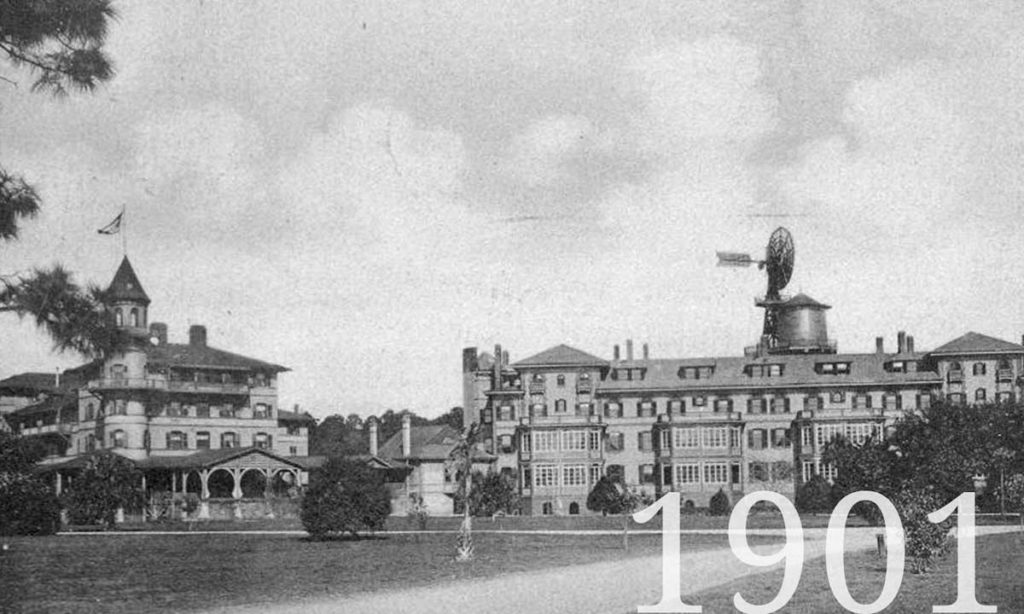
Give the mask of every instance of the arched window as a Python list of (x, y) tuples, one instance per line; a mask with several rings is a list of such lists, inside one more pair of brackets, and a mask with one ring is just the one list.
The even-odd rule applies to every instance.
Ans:
[(238, 435), (233, 432), (225, 432), (221, 434), (221, 448), (238, 448)]
[(166, 434), (166, 447), (170, 450), (180, 450), (187, 449), (187, 437), (185, 433), (180, 431), (172, 431)]
[(978, 388), (975, 392), (975, 401), (980, 401), (982, 402), (986, 400), (987, 396), (986, 389), (984, 388)]
[(95, 418), (95, 407), (94, 403), (90, 402), (86, 405), (85, 411), (84, 420), (89, 422)]
[(569, 506), (569, 515), (579, 515), (580, 511), (579, 503), (575, 502), (571, 502)]
[(115, 448), (119, 448), (126, 447), (126, 436), (123, 430), (118, 429), (111, 433), (111, 447)]
[(115, 317), (115, 325), (121, 328), (124, 324), (124, 317), (123, 312), (121, 308), (116, 308), (114, 313)]
[(558, 376), (557, 374), (556, 382), (558, 387), (564, 387), (566, 382), (566, 380), (565, 375), (561, 374), (559, 374)]
[(558, 413), (564, 413), (566, 410), (566, 401), (563, 399), (559, 399), (555, 401), (555, 411)]
[(139, 319), (139, 313), (137, 308), (132, 308), (130, 312), (130, 325), (136, 328), (140, 326)]
[(986, 367), (985, 363), (979, 362), (973, 363), (972, 371), (973, 375), (978, 376), (986, 374)]
[(962, 369), (961, 365), (958, 361), (954, 361), (950, 363), (949, 368), (950, 371), (961, 371)]
[(998, 365), (998, 369), (1003, 370), (1007, 370), (1011, 369), (1011, 364), (1009, 360), (1004, 358), (1005, 359), (1000, 359)]

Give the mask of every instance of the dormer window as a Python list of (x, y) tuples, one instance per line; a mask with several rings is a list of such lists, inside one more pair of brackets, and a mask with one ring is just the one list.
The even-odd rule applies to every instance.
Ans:
[(816, 363), (816, 369), (818, 373), (828, 375), (844, 375), (850, 373), (850, 362), (829, 362), (825, 363)]
[(903, 373), (907, 371), (907, 365), (905, 361), (894, 361), (887, 363), (886, 368), (887, 371), (895, 373)]
[(746, 367), (748, 376), (753, 377), (781, 377), (783, 370), (782, 364), (753, 364)]

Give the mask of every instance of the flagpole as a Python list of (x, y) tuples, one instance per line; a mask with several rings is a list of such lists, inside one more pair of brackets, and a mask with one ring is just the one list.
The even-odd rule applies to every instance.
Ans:
[(122, 241), (122, 248), (123, 256), (126, 257), (127, 255), (127, 225), (125, 213), (126, 209), (126, 203), (122, 209), (121, 227)]

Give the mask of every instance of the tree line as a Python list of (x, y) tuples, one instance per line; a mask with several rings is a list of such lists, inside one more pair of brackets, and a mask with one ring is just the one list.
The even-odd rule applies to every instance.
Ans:
[(369, 454), (369, 432), (368, 423), (371, 418), (378, 422), (378, 441), (381, 446), (390, 438), (401, 431), (403, 419), (409, 415), (412, 426), (447, 425), (461, 433), (464, 427), (461, 407), (453, 407), (447, 412), (435, 418), (425, 418), (409, 410), (396, 411), (391, 408), (380, 414), (365, 417), (352, 413), (347, 416), (336, 414), (329, 416), (316, 424), (311, 430), (309, 438), (309, 454), (334, 457), (355, 456)]

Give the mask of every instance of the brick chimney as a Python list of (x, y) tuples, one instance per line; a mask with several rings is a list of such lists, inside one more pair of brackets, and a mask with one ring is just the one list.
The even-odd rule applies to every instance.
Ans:
[(648, 360), (649, 358), (649, 344), (645, 342), (642, 346), (642, 355), (644, 360)]
[(906, 341), (906, 349), (907, 353), (913, 354), (915, 350), (914, 337), (908, 334)]
[(165, 345), (168, 340), (168, 328), (167, 324), (158, 322), (150, 323), (150, 333), (151, 337), (156, 338), (159, 345)]
[(906, 353), (906, 331), (899, 331), (897, 335), (897, 352), (901, 354)]
[(205, 326), (201, 325), (192, 325), (189, 329), (189, 345), (196, 347), (207, 347), (207, 330)]
[(620, 353), (620, 347), (617, 343), (613, 347), (613, 360), (618, 361), (619, 361), (621, 356)]
[(627, 339), (626, 344), (626, 360), (633, 361), (633, 339)]
[(880, 336), (875, 338), (876, 353), (880, 354), (884, 354), (884, 337)]
[(411, 416), (408, 414), (404, 414), (402, 420), (402, 456), (408, 458), (411, 453)]
[(371, 456), (378, 456), (378, 425), (377, 420), (374, 416), (369, 419), (369, 451)]

